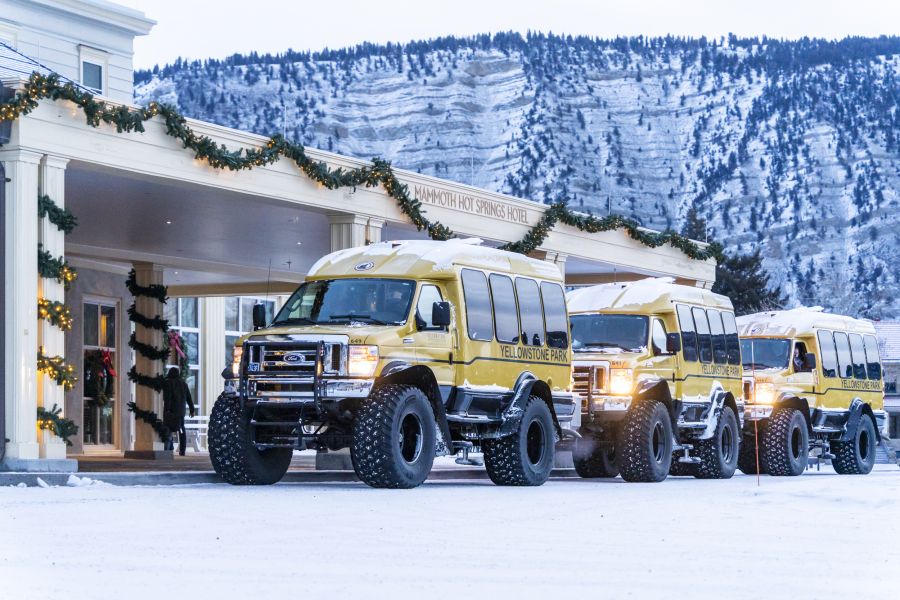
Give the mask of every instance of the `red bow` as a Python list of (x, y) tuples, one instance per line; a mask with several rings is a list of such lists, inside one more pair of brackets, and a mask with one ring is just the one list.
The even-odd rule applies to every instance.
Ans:
[(180, 334), (177, 331), (171, 330), (168, 333), (168, 341), (170, 348), (174, 349), (175, 351), (181, 359), (185, 359), (186, 355), (183, 350), (182, 346), (182, 342)]
[(117, 377), (117, 375), (112, 360), (110, 351), (106, 350), (101, 350), (101, 355), (104, 367), (108, 374), (113, 377)]

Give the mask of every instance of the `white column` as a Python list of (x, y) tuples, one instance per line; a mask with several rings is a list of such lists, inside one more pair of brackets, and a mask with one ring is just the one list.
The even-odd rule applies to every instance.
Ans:
[[(125, 454), (138, 458), (153, 458), (164, 449), (164, 445), (148, 424), (138, 421), (135, 424), (135, 436), (134, 451)], [(162, 395), (150, 388), (140, 385), (135, 385), (135, 401), (138, 407), (155, 412), (162, 419)], [(163, 267), (152, 263), (134, 262), (137, 284), (144, 287), (154, 284), (163, 285)], [(162, 303), (151, 297), (138, 296), (135, 300), (136, 311), (147, 317), (161, 317), (164, 313), (164, 307)], [(162, 348), (165, 342), (163, 332), (135, 324), (136, 341)], [(162, 361), (149, 359), (135, 352), (135, 365), (138, 373), (149, 376), (161, 375), (164, 366)]]
[(199, 414), (209, 415), (215, 401), (224, 388), (224, 381), (221, 374), (226, 365), (225, 344), (225, 297), (207, 297), (199, 299), (200, 307), (200, 323), (201, 327), (200, 336), (200, 372), (202, 377), (201, 392), (202, 399), (195, 399)]
[(554, 251), (546, 251), (544, 259), (545, 261), (554, 263), (558, 267), (562, 275), (565, 279), (565, 265), (568, 255)]
[[(39, 169), (40, 193), (46, 195), (60, 208), (65, 207), (65, 171), (67, 160), (48, 156), (44, 156)], [(60, 329), (46, 320), (38, 320), (39, 336), (38, 343), (46, 356), (65, 356), (65, 333)], [(65, 255), (65, 234), (46, 218), (39, 220), (39, 238), (44, 250), (48, 251), (55, 257)], [(45, 375), (39, 378), (38, 393), (38, 405), (50, 410), (55, 405), (65, 411), (65, 390), (49, 377)], [(64, 459), (66, 455), (66, 444), (49, 430), (42, 430), (39, 435), (40, 457), (47, 459)], [(39, 278), (39, 294), (50, 301), (65, 302), (65, 288), (62, 284), (54, 280)]]
[(328, 215), (329, 219), (331, 236), (331, 252), (350, 248), (363, 246), (381, 241), (381, 235), (385, 220), (379, 218), (349, 213), (333, 213)]
[(37, 269), (38, 220), (37, 210), (39, 154), (22, 150), (0, 151), (0, 159), (4, 164), (6, 178), (10, 179), (5, 184), (5, 203), (3, 207), (4, 247), (4, 354), (4, 384), (6, 431), (6, 459), (7, 465), (40, 458), (36, 422), (37, 392), (37, 363), (36, 358), (38, 346), (37, 321), (38, 274)]

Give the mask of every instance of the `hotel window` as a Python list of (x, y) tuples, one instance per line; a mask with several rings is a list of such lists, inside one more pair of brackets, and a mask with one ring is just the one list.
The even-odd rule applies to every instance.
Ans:
[[(169, 328), (176, 331), (181, 335), (183, 342), (183, 350), (187, 358), (188, 372), (185, 380), (190, 390), (194, 404), (199, 414), (202, 404), (199, 400), (200, 387), (199, 382), (200, 333), (199, 310), (199, 298), (183, 297), (181, 298), (170, 298), (165, 306), (165, 317), (169, 322)], [(172, 367), (178, 366), (178, 361), (174, 353), (170, 353), (166, 370)]]
[(106, 93), (106, 86), (108, 71), (108, 56), (105, 52), (84, 46), (79, 46), (80, 77), (81, 85), (97, 94), (102, 95)]
[(114, 445), (114, 421), (117, 386), (117, 377), (121, 375), (116, 362), (117, 358), (117, 306), (114, 301), (92, 300), (85, 300), (83, 307), (83, 371), (81, 381), (83, 393), (83, 439), (85, 444), (96, 445)]
[(274, 315), (276, 301), (251, 297), (226, 297), (225, 302), (225, 330), (226, 366), (231, 365), (233, 360), (234, 345), (238, 338), (246, 333), (253, 331), (252, 314), (253, 306), (258, 303), (264, 304), (267, 322), (272, 322)]

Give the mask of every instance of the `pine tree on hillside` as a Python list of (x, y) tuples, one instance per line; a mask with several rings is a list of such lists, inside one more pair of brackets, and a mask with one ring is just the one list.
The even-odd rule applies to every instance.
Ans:
[(686, 215), (684, 226), (682, 227), (681, 234), (691, 239), (701, 241), (707, 241), (707, 223), (705, 219), (699, 215), (696, 207), (691, 206)]
[(767, 310), (776, 310), (782, 308), (786, 300), (779, 289), (769, 289), (769, 276), (765, 271), (762, 265), (762, 259), (758, 250), (751, 254), (728, 256), (725, 261), (719, 264), (716, 269), (716, 280), (712, 288), (713, 292), (728, 296), (732, 301), (735, 310), (735, 314), (739, 316)]

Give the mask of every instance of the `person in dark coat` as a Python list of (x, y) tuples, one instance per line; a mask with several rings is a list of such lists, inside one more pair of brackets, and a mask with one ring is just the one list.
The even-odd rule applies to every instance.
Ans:
[[(182, 379), (178, 367), (171, 367), (168, 372), (163, 385), (163, 422), (173, 433), (177, 432), (179, 437), (179, 454), (184, 457), (186, 449), (185, 414), (187, 404), (190, 416), (194, 417), (195, 411), (190, 391), (187, 385)], [(171, 435), (164, 449), (169, 450), (174, 450), (174, 443)]]

